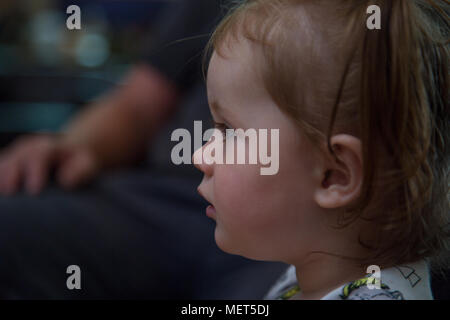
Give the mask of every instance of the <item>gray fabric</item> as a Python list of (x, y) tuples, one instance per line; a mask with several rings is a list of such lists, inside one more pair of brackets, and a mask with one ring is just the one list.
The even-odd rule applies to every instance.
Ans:
[[(0, 198), (0, 299), (32, 298), (45, 299), (147, 298), (156, 299), (178, 298), (209, 299), (260, 299), (285, 267), (279, 264), (255, 262), (221, 252), (214, 243), (214, 223), (204, 216), (205, 202), (194, 192), (199, 179), (166, 177), (143, 170), (132, 172), (122, 172), (103, 177), (87, 187), (73, 193), (66, 192), (54, 187), (48, 188), (39, 198), (20, 195), (10, 198)], [(79, 265), (82, 272), (82, 289), (70, 291), (66, 287), (66, 268), (70, 265)]]

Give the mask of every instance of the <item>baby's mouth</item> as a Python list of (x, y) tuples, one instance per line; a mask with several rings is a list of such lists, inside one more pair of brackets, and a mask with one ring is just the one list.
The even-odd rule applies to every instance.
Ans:
[(198, 193), (208, 202), (211, 204), (207, 206), (206, 211), (206, 215), (210, 218), (215, 219), (216, 215), (216, 211), (215, 207), (210, 203), (212, 202), (208, 200), (203, 194), (200, 189), (201, 188), (197, 188)]
[(215, 219), (216, 215), (216, 211), (214, 206), (213, 205), (209, 205), (206, 209), (206, 215), (210, 218)]

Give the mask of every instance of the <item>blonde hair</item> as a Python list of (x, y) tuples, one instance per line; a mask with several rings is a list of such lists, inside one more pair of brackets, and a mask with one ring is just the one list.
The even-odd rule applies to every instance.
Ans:
[[(360, 138), (363, 146), (364, 178), (361, 195), (356, 203), (350, 207), (342, 218), (342, 228), (359, 218), (369, 219), (375, 224), (378, 236), (372, 243), (360, 243), (371, 249), (371, 254), (362, 263), (389, 266), (433, 257), (438, 268), (448, 267), (445, 253), (449, 252), (450, 229), (448, 188), (449, 184), (449, 93), (448, 0), (350, 0), (346, 1), (306, 0), (251, 0), (237, 2), (214, 32), (206, 49), (205, 63), (213, 48), (220, 56), (228, 39), (237, 39), (240, 35), (261, 47), (264, 59), (261, 71), (266, 89), (276, 103), (322, 151), (336, 157), (329, 138), (339, 132), (351, 133)], [(366, 9), (371, 4), (379, 5), (382, 15), (382, 30), (368, 30)], [(314, 22), (317, 17), (322, 17), (321, 24)], [(295, 10), (300, 6), (307, 10)]]

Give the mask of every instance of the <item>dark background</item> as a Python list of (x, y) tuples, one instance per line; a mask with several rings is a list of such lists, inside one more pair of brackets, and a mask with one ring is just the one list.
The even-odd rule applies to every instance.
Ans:
[[(160, 0), (91, 0), (87, 1), (63, 0), (0, 0), (0, 148), (4, 146), (18, 135), (33, 132), (57, 132), (77, 110), (119, 82), (122, 77), (143, 53), (151, 46), (154, 22), (168, 1)], [(81, 9), (81, 30), (69, 30), (66, 26), (66, 20), (70, 15), (66, 13), (67, 6), (77, 4)]]

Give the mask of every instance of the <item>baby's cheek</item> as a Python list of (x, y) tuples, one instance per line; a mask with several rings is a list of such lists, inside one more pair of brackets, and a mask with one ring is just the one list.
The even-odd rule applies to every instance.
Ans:
[(275, 182), (276, 176), (260, 176), (259, 166), (249, 165), (234, 165), (232, 166), (227, 166), (222, 170), (215, 173), (214, 177), (216, 185), (215, 190), (219, 192), (215, 194), (218, 209), (224, 209), (221, 214), (223, 219), (227, 219), (230, 224), (239, 224), (247, 228), (256, 227), (264, 228), (277, 219), (277, 213), (279, 206), (278, 202), (279, 197), (273, 188), (277, 186)]
[(218, 207), (226, 208), (235, 212), (247, 208), (248, 204), (259, 199), (256, 188), (255, 174), (256, 170), (249, 165), (221, 165), (216, 167), (214, 174), (214, 198), (216, 201)]

